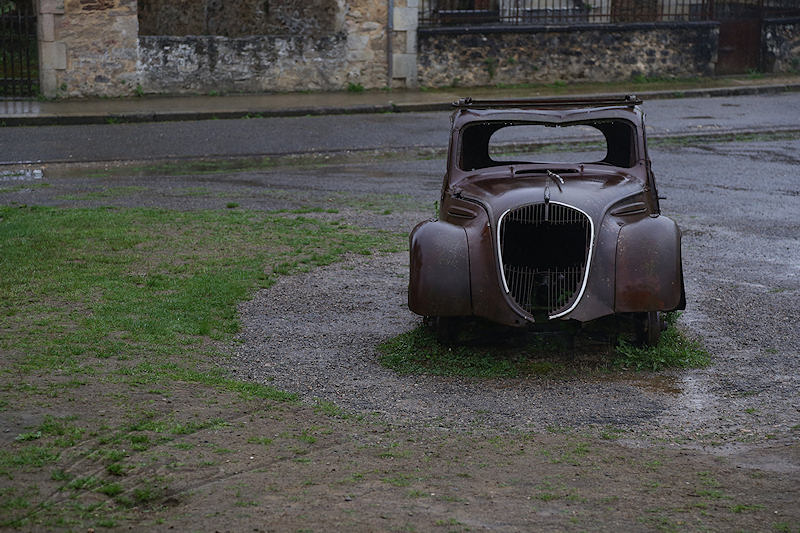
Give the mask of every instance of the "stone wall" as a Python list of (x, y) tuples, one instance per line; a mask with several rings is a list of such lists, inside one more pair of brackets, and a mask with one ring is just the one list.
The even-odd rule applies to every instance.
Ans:
[(340, 10), (337, 0), (240, 0), (234, 1), (212, 0), (138, 0), (140, 35), (167, 35), (171, 36), (200, 35), (209, 35), (229, 37), (241, 37), (255, 35), (286, 36), (302, 34), (306, 36), (317, 37), (341, 31), (341, 21), (338, 16)]
[(592, 81), (611, 81), (625, 79), (638, 75), (658, 77), (665, 76), (685, 77), (713, 75), (717, 57), (718, 23), (692, 23), (662, 24), (603, 25), (590, 24), (559, 28), (497, 28), (490, 31), (467, 31), (463, 28), (420, 31), (418, 39), (418, 61), (419, 83), (424, 86), (440, 86), (455, 85), (470, 86), (587, 80)]
[[(191, 1), (139, 0), (142, 33), (164, 33), (160, 35), (142, 35), (140, 65), (143, 91), (158, 93), (183, 93), (315, 90), (342, 90), (352, 84), (371, 89), (387, 85), (386, 3), (367, 0), (311, 0), (223, 2), (219, 0)], [(180, 8), (183, 3), (193, 7)]]
[(763, 55), (764, 71), (778, 73), (800, 73), (800, 17), (795, 19), (773, 20), (768, 19), (764, 21), (763, 30)]
[[(637, 76), (713, 76), (717, 53), (718, 27), (717, 23), (576, 25), (571, 27), (451, 28), (417, 30), (419, 0), (394, 0), (393, 12), (387, 12), (388, 2), (367, 0), (140, 0), (39, 0), (41, 86), (46, 96), (116, 96), (140, 93), (181, 93), (342, 90), (350, 84), (367, 88), (462, 85), (467, 86), (579, 80), (608, 81)], [(799, 25), (784, 22), (770, 26), (767, 51), (776, 72), (796, 70)]]
[(387, 3), (368, 0), (247, 0), (232, 2), (216, 0), (37, 0), (39, 6), (40, 74), (43, 95), (50, 97), (119, 96), (141, 93), (197, 93), (235, 91), (343, 90), (352, 84), (370, 88), (386, 87), (388, 81), (387, 28)]
[(418, 87), (417, 78), (417, 33), (419, 14), (419, 0), (394, 0), (393, 4), (394, 8), (391, 17), (392, 36), (391, 51), (391, 86), (395, 88), (414, 88)]
[(358, 82), (358, 74), (349, 78), (345, 47), (346, 35), (339, 33), (326, 38), (315, 39), (300, 37), (259, 37), (231, 38), (211, 36), (162, 37), (152, 36), (140, 38), (143, 87), (146, 92), (161, 93), (174, 93), (243, 92), (340, 89), (345, 88), (348, 78)]
[(41, 81), (42, 92), (47, 96), (57, 96), (61, 97), (94, 95), (115, 96), (130, 94), (135, 91), (140, 79), (138, 68), (138, 29), (136, 0), (39, 0), (40, 64), (42, 68)]

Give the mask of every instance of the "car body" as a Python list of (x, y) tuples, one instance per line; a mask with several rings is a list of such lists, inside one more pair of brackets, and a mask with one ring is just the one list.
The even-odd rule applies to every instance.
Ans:
[[(563, 321), (587, 322), (614, 314), (637, 320), (646, 343), (656, 343), (660, 330), (659, 313), (685, 308), (681, 252), (681, 233), (676, 223), (660, 213), (659, 199), (646, 144), (644, 116), (637, 97), (480, 101), (467, 98), (454, 103), (447, 162), (437, 219), (420, 222), (410, 234), (409, 308), (415, 313), (438, 320), (454, 317), (481, 317), (502, 325), (519, 327)], [(542, 154), (520, 157), (518, 150), (555, 143), (558, 161), (538, 161)], [(540, 127), (546, 135), (531, 139), (520, 138), (515, 132)], [(585, 144), (584, 136), (593, 131), (592, 144)], [(502, 142), (506, 131), (512, 131), (509, 142)], [(579, 153), (563, 152), (564, 146)]]

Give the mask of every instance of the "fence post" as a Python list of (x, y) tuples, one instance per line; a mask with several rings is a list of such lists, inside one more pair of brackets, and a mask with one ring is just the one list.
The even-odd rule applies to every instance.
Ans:
[(417, 33), (419, 13), (419, 0), (395, 0), (391, 16), (393, 30), (387, 38), (392, 39), (392, 54), (391, 61), (392, 85), (397, 80), (401, 86), (408, 88), (414, 88), (418, 87), (417, 62)]
[(56, 97), (58, 89), (58, 72), (67, 69), (67, 57), (66, 44), (57, 40), (55, 29), (56, 25), (56, 17), (64, 16), (64, 0), (36, 0), (38, 11), (39, 70), (39, 78), (40, 92), (47, 97)]

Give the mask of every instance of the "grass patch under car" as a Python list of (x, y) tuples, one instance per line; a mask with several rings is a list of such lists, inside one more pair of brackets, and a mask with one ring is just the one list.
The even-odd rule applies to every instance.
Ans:
[(486, 336), (476, 340), (474, 336), (468, 342), (444, 344), (438, 340), (433, 328), (423, 325), (385, 341), (378, 346), (381, 364), (402, 374), (426, 374), (486, 378), (496, 378), (551, 374), (570, 369), (580, 360), (580, 366), (586, 366), (586, 355), (590, 356), (589, 367), (656, 371), (672, 367), (686, 368), (707, 366), (711, 357), (700, 344), (686, 337), (676, 326), (678, 313), (668, 313), (667, 328), (662, 334), (657, 347), (638, 347), (621, 338), (616, 346), (587, 346), (582, 344), (577, 347), (540, 334), (519, 332), (515, 335), (501, 335), (489, 328), (482, 332)]
[(667, 368), (697, 368), (707, 366), (710, 362), (710, 355), (699, 342), (689, 338), (680, 331), (676, 324), (680, 313), (675, 312), (666, 314), (667, 328), (663, 331), (657, 346), (647, 347), (640, 347), (629, 343), (622, 339), (616, 348), (615, 366), (625, 369), (657, 371)]

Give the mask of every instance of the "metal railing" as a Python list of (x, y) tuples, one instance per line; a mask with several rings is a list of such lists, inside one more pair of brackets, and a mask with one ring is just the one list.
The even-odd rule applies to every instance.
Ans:
[(18, 97), (35, 95), (38, 91), (39, 87), (37, 27), (33, 0), (0, 0), (0, 97)]
[(583, 23), (679, 22), (712, 20), (735, 17), (800, 16), (800, 6), (798, 0), (420, 0), (419, 23), (421, 27), (486, 25), (565, 25)]

